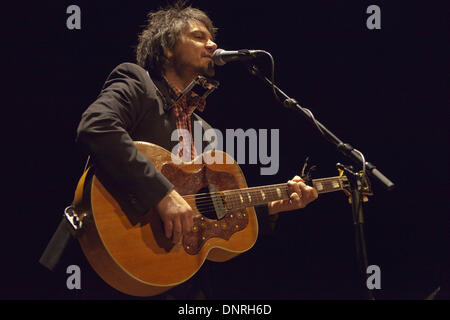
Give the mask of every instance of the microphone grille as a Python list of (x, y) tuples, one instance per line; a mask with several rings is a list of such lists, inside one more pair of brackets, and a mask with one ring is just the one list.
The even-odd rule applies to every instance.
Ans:
[(226, 62), (222, 59), (221, 54), (226, 50), (220, 49), (216, 49), (213, 54), (212, 57), (213, 60), (215, 64), (219, 66), (223, 66)]

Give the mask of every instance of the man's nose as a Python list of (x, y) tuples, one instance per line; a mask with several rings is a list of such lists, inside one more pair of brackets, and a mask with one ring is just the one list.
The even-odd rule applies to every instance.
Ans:
[(217, 45), (214, 41), (210, 40), (209, 39), (206, 45), (207, 49), (212, 53), (217, 49)]

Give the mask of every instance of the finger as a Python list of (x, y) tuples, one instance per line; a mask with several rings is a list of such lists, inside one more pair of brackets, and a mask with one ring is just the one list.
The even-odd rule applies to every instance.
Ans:
[(300, 188), (300, 184), (304, 184), (301, 182), (294, 182), (294, 184), (292, 186), (292, 192), (293, 192), (297, 193), (301, 198), (302, 196), (302, 189)]
[(170, 239), (172, 235), (173, 225), (172, 221), (168, 220), (163, 222), (164, 225), (165, 235), (168, 239)]
[(188, 212), (184, 214), (182, 218), (183, 226), (183, 233), (185, 234), (191, 231), (192, 231), (193, 223), (193, 215), (192, 211), (188, 211)]
[(318, 197), (318, 193), (316, 189), (312, 188), (313, 189), (312, 193), (313, 191), (313, 199), (317, 199)]
[(302, 201), (301, 203), (301, 199), (302, 197), (297, 193), (292, 193), (290, 197), (291, 204), (294, 204), (296, 206), (301, 205)]
[(302, 193), (300, 188), (297, 183), (291, 180), (289, 181), (288, 182), (289, 196), (291, 201), (295, 199), (293, 199), (291, 198), (294, 193), (298, 194), (299, 198), (303, 197), (302, 196)]
[(181, 238), (182, 227), (181, 222), (179, 218), (177, 218), (176, 220), (175, 218), (174, 224), (172, 240), (173, 244), (174, 242), (175, 244), (180, 242)]
[(291, 194), (290, 197), (291, 202), (296, 202), (300, 200), (301, 198), (301, 196), (297, 193), (295, 192)]
[(318, 198), (318, 194), (316, 189), (310, 186), (306, 185), (304, 187), (305, 192), (310, 195), (312, 199), (316, 199)]
[(317, 198), (318, 196), (318, 195), (317, 191), (313, 188), (304, 184), (305, 183), (300, 183), (300, 188), (307, 198), (313, 200)]
[(288, 186), (289, 190), (292, 194), (293, 191), (294, 193), (295, 185), (298, 183), (292, 180), (289, 180), (288, 182)]
[(307, 185), (303, 182), (299, 182), (298, 185), (299, 189), (304, 192), (307, 192), (313, 189), (313, 188)]
[(297, 175), (292, 179), (292, 180), (296, 182), (300, 182), (304, 181), (302, 178)]

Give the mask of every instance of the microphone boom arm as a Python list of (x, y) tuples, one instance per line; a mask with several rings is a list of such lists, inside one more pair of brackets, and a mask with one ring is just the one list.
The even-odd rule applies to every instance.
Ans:
[(310, 110), (300, 106), (296, 100), (289, 97), (269, 79), (261, 73), (259, 69), (255, 65), (246, 63), (250, 73), (258, 77), (271, 87), (276, 95), (280, 95), (283, 99), (282, 104), (287, 108), (296, 110), (306, 118), (321, 134), (327, 141), (335, 145), (338, 151), (348, 158), (354, 163), (366, 169), (368, 173), (383, 185), (388, 191), (393, 189), (395, 185), (371, 163), (364, 160), (359, 151), (355, 149), (349, 144), (342, 141), (322, 124), (316, 120)]

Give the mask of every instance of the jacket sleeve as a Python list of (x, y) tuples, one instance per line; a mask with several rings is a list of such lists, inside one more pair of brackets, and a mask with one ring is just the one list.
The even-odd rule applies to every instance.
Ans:
[(107, 79), (101, 92), (96, 101), (91, 104), (83, 114), (77, 130), (77, 142), (81, 144), (91, 156), (95, 166), (116, 186), (120, 187), (134, 207), (135, 211), (142, 214), (154, 206), (174, 187), (154, 166), (146, 157), (137, 150), (129, 133), (149, 109), (157, 104), (156, 96), (147, 87), (151, 81), (143, 68), (134, 64), (124, 63), (115, 68)]

